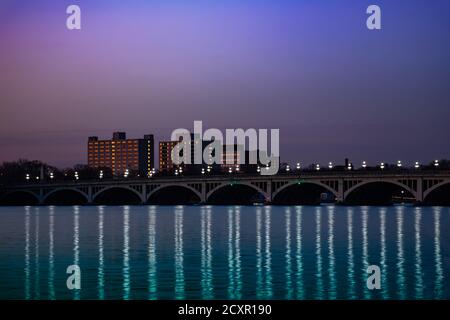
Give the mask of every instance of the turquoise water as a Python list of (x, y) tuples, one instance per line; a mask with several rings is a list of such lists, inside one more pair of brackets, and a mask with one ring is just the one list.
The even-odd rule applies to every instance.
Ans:
[[(307, 206), (274, 207), (269, 206), (120, 206), (78, 207), (0, 207), (0, 299), (450, 299), (450, 207), (415, 207), (403, 206), (381, 207)], [(381, 290), (368, 290), (366, 286), (368, 265), (378, 265), (381, 270)], [(81, 270), (81, 290), (68, 290), (66, 268), (70, 265), (78, 265)]]

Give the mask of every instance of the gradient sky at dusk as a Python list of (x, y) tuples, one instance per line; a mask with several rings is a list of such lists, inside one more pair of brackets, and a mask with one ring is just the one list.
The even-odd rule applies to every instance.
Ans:
[[(342, 162), (346, 156), (356, 163), (366, 159), (373, 164), (382, 161), (429, 161), (436, 158), (450, 158), (450, 0), (369, 0), (240, 0), (160, 0), (96, 1), (0, 0), (0, 162), (19, 158), (38, 159), (60, 167), (85, 162), (87, 136), (95, 135), (108, 139), (115, 130), (125, 130), (130, 138), (154, 132), (156, 140), (168, 139), (172, 130), (181, 127), (191, 128), (194, 120), (203, 120), (205, 128), (280, 128), (282, 161), (312, 163)], [(66, 30), (66, 6), (77, 3), (82, 8), (82, 31)], [(382, 7), (382, 31), (369, 31), (366, 27), (366, 7), (376, 3)]]

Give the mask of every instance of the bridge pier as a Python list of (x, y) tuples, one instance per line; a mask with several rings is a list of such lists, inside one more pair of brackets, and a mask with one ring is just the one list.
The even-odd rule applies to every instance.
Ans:
[(344, 196), (344, 181), (343, 179), (339, 179), (338, 182), (338, 190), (336, 200), (336, 204), (344, 204), (345, 201)]

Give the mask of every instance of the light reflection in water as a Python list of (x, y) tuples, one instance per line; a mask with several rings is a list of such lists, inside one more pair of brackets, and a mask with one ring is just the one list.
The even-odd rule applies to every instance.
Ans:
[(303, 273), (302, 240), (302, 207), (298, 206), (296, 208), (296, 247), (297, 251), (296, 254), (297, 272), (296, 276), (297, 280), (297, 299), (303, 300), (304, 298)]
[(157, 299), (157, 274), (156, 239), (156, 210), (154, 206), (150, 206), (148, 213), (148, 287), (149, 299), (152, 300)]
[(423, 284), (422, 263), (421, 240), (421, 223), (422, 217), (421, 208), (417, 207), (415, 209), (415, 286), (416, 298), (419, 299), (423, 298)]
[(97, 283), (98, 289), (98, 297), (101, 301), (105, 298), (104, 285), (104, 207), (99, 205), (98, 210), (98, 285)]
[(201, 273), (202, 299), (213, 299), (212, 268), (212, 261), (211, 228), (211, 209), (208, 205), (208, 207), (201, 207), (201, 246), (202, 250), (201, 255), (201, 264), (202, 268)]
[(234, 256), (236, 265), (236, 298), (241, 300), (242, 296), (242, 279), (241, 256), (241, 211), (240, 207), (235, 207), (235, 220), (234, 220), (236, 225), (235, 232), (236, 237), (235, 238), (235, 242), (234, 244), (236, 252), (236, 255)]
[(130, 300), (130, 273), (129, 252), (129, 220), (130, 206), (124, 206), (123, 209), (123, 300)]
[[(225, 223), (212, 229), (212, 221), (217, 208), (211, 206), (199, 207), (200, 228), (183, 231), (184, 207), (168, 208), (174, 215), (157, 216), (163, 209), (157, 206), (144, 207), (144, 214), (139, 217), (147, 223), (148, 239), (147, 257), (142, 261), (132, 261), (131, 220), (140, 209), (132, 207), (118, 207), (116, 213), (123, 223), (123, 229), (109, 230), (105, 224), (111, 215), (106, 215), (107, 207), (87, 208), (87, 212), (93, 209), (97, 224), (94, 229), (94, 237), (81, 237), (84, 207), (23, 207), (24, 215), (19, 215), (19, 232), (22, 239), (20, 246), (24, 252), (20, 259), (24, 272), (18, 276), (19, 286), (24, 286), (18, 297), (28, 299), (56, 299), (64, 292), (74, 299), (106, 299), (108, 290), (116, 290), (126, 299), (134, 297), (143, 287), (131, 287), (131, 265), (142, 262), (148, 269), (144, 275), (136, 274), (148, 290), (147, 297), (155, 300), (161, 295), (159, 290), (174, 290), (170, 296), (180, 299), (187, 298), (186, 283), (193, 285), (189, 292), (202, 294), (192, 298), (213, 299), (224, 294), (233, 299), (252, 298), (245, 294), (247, 288), (255, 294), (257, 299), (335, 299), (341, 297), (345, 299), (370, 298), (372, 294), (378, 292), (376, 296), (385, 299), (443, 299), (447, 295), (444, 238), (447, 217), (442, 214), (444, 208), (430, 208), (431, 215), (426, 215), (424, 208), (403, 206), (381, 207), (306, 207), (302, 206), (280, 207), (224, 207)], [(80, 247), (91, 253), (88, 260), (94, 263), (93, 276), (84, 268), (85, 280), (94, 279), (93, 287), (84, 286), (83, 291), (58, 288), (56, 279), (65, 279), (65, 270), (59, 277), (58, 265), (80, 264)], [(156, 242), (156, 218), (162, 219), (161, 227), (165, 225), (164, 218), (175, 224), (168, 237), (175, 236), (175, 245), (170, 252), (175, 272), (168, 283), (165, 278), (159, 279), (156, 271), (166, 270), (167, 266), (158, 264)], [(370, 259), (378, 258), (381, 271), (381, 291), (366, 291), (366, 266), (370, 264)], [(109, 264), (105, 253), (111, 249), (123, 252), (118, 263), (121, 268), (113, 282), (106, 281), (105, 266)], [(228, 239), (224, 249), (219, 244), (216, 250), (228, 260), (228, 267), (213, 265), (213, 246), (220, 237), (213, 237), (213, 231), (222, 229)], [(68, 255), (58, 258), (58, 254), (66, 243), (59, 244), (56, 227), (73, 224), (73, 234), (69, 234), (71, 250)], [(184, 274), (184, 249), (196, 251), (201, 273)], [(378, 233), (380, 242), (374, 248), (369, 244), (371, 231)], [(230, 280), (223, 286), (214, 286), (215, 275)], [(116, 232), (112, 235), (124, 241), (115, 244), (106, 241), (109, 232)], [(245, 242), (248, 230), (256, 233), (256, 242)], [(247, 211), (255, 214), (255, 220), (243, 219)], [(256, 275), (256, 288), (252, 288), (250, 283), (244, 287), (244, 281), (252, 281)], [(248, 244), (255, 254), (253, 258), (246, 255)], [(200, 239), (191, 250), (192, 241), (184, 242), (184, 239)], [(60, 211), (69, 210), (70, 215), (57, 215)], [(272, 229), (272, 212), (276, 223)], [(346, 223), (345, 229), (341, 230), (341, 223)], [(360, 209), (361, 215), (361, 228), (358, 214)], [(432, 257), (432, 262), (428, 263), (426, 257)], [(251, 267), (255, 273), (251, 276)], [(170, 287), (163, 287), (170, 282)]]
[(183, 240), (183, 226), (184, 206), (176, 206), (175, 209), (175, 299), (185, 299), (185, 290), (184, 267), (184, 263)]
[(348, 279), (348, 293), (349, 299), (356, 299), (355, 290), (355, 286), (354, 263), (353, 240), (353, 217), (354, 213), (352, 208), (348, 208), (347, 211), (347, 246), (348, 250), (347, 257), (347, 265), (348, 271), (347, 269)]
[(30, 207), (28, 206), (26, 207), (25, 208), (25, 271), (25, 299), (28, 300), (31, 298), (30, 289)]
[(292, 299), (293, 297), (292, 278), (292, 268), (291, 245), (291, 212), (289, 206), (285, 211), (285, 216), (286, 238), (286, 252), (285, 256), (286, 262), (286, 298), (288, 299)]
[(382, 296), (384, 300), (389, 298), (388, 292), (388, 280), (387, 282), (388, 276), (387, 264), (386, 260), (387, 258), (386, 247), (386, 208), (380, 208), (380, 243), (381, 251), (380, 255), (381, 273)]
[(35, 208), (35, 289), (35, 299), (40, 299), (40, 274), (39, 255), (39, 219), (40, 221), (39, 214), (39, 208)]
[(232, 208), (229, 208), (228, 211), (228, 266), (229, 272), (228, 276), (229, 280), (228, 295), (230, 299), (235, 299), (235, 283), (234, 272), (233, 243), (233, 212)]
[(235, 207), (235, 259), (235, 263), (236, 269), (235, 267), (236, 287), (236, 299), (241, 299), (242, 295), (242, 290), (241, 267), (241, 261), (240, 242), (240, 238), (241, 234), (240, 229), (240, 207)]
[(443, 283), (443, 276), (442, 259), (441, 252), (440, 231), (441, 211), (442, 207), (434, 207), (434, 244), (435, 266), (436, 270), (435, 287), (435, 299), (442, 299)]
[(368, 207), (362, 207), (362, 243), (363, 241), (362, 250), (363, 267), (362, 274), (362, 280), (363, 286), (364, 296), (365, 300), (370, 298), (370, 292), (366, 285), (367, 275), (367, 271), (369, 264), (368, 241)]
[(261, 299), (263, 296), (263, 286), (262, 253), (262, 234), (261, 236), (262, 230), (262, 210), (259, 206), (256, 209), (256, 294), (258, 299)]
[(400, 206), (396, 207), (397, 215), (396, 213), (397, 225), (397, 268), (398, 272), (397, 279), (397, 291), (400, 299), (405, 299), (405, 285), (404, 262), (404, 242), (403, 240), (404, 236), (403, 232), (404, 216), (403, 207)]
[[(74, 219), (73, 224), (74, 228), (73, 239), (73, 245), (74, 261), (74, 265), (79, 266), (79, 212), (80, 210), (78, 206), (74, 206), (73, 208), (74, 212)], [(80, 300), (80, 290), (74, 288), (73, 293), (74, 297), (72, 297), (76, 300)]]
[(324, 290), (323, 289), (322, 266), (322, 260), (321, 233), (321, 221), (322, 209), (321, 207), (317, 207), (315, 212), (316, 218), (316, 280), (316, 298), (319, 299), (323, 299), (323, 294)]
[(266, 298), (271, 299), (273, 295), (272, 288), (272, 277), (271, 254), (271, 207), (267, 206), (265, 208), (265, 286)]
[(337, 294), (336, 279), (335, 261), (334, 246), (334, 206), (328, 206), (328, 242), (329, 268), (328, 268), (330, 288), (329, 293), (329, 299), (336, 299)]
[(48, 289), (49, 297), (50, 301), (55, 299), (54, 276), (54, 206), (50, 206), (49, 209), (49, 259), (48, 282)]
[(236, 206), (236, 207), (228, 209), (228, 252), (229, 274), (229, 295), (230, 299), (240, 299), (242, 294), (241, 265), (240, 242), (240, 207)]

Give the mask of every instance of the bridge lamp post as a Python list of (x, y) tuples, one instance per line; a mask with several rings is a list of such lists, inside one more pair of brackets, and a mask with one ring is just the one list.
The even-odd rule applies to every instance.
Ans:
[(261, 171), (261, 170), (260, 166), (257, 166), (257, 173), (260, 173)]
[(205, 174), (205, 170), (206, 169), (202, 168), (201, 173), (203, 176)]
[(402, 163), (399, 159), (399, 161), (397, 161), (397, 167), (400, 168), (402, 167)]
[(320, 171), (320, 164), (316, 164), (316, 171)]
[(126, 169), (124, 174), (124, 178), (127, 178), (129, 174), (129, 169)]
[(232, 172), (232, 167), (229, 167), (228, 171), (230, 175)]
[(286, 172), (290, 172), (290, 167), (288, 164), (286, 167)]
[(420, 167), (420, 165), (418, 161), (416, 161), (414, 167), (415, 169), (419, 169)]
[(175, 176), (178, 176), (179, 172), (178, 169), (175, 169)]
[(299, 170), (301, 169), (301, 167), (300, 163), (297, 163), (296, 165), (296, 169)]
[(54, 176), (53, 172), (50, 172), (49, 175), (51, 180), (55, 179), (54, 178)]
[(347, 168), (350, 172), (352, 169), (352, 165), (350, 162), (347, 167)]
[(103, 170), (100, 170), (99, 174), (99, 178), (102, 179), (103, 179)]
[(434, 161), (434, 165), (436, 168), (439, 167), (439, 162), (440, 161), (436, 160)]
[(240, 170), (240, 166), (238, 165), (236, 165), (235, 170), (237, 172), (241, 171)]
[(362, 162), (362, 166), (364, 169), (368, 166), (367, 165), (366, 161), (364, 161)]
[(384, 170), (385, 166), (386, 165), (382, 162), (380, 165), (380, 169), (383, 170)]
[(30, 179), (30, 174), (26, 174), (26, 180), (29, 181)]
[(330, 161), (328, 167), (330, 170), (333, 169), (333, 163), (331, 162)]
[(209, 165), (208, 164), (206, 172), (207, 171), (209, 174), (211, 171), (211, 166)]
[(75, 180), (79, 180), (79, 176), (77, 171), (76, 170), (74, 174)]

